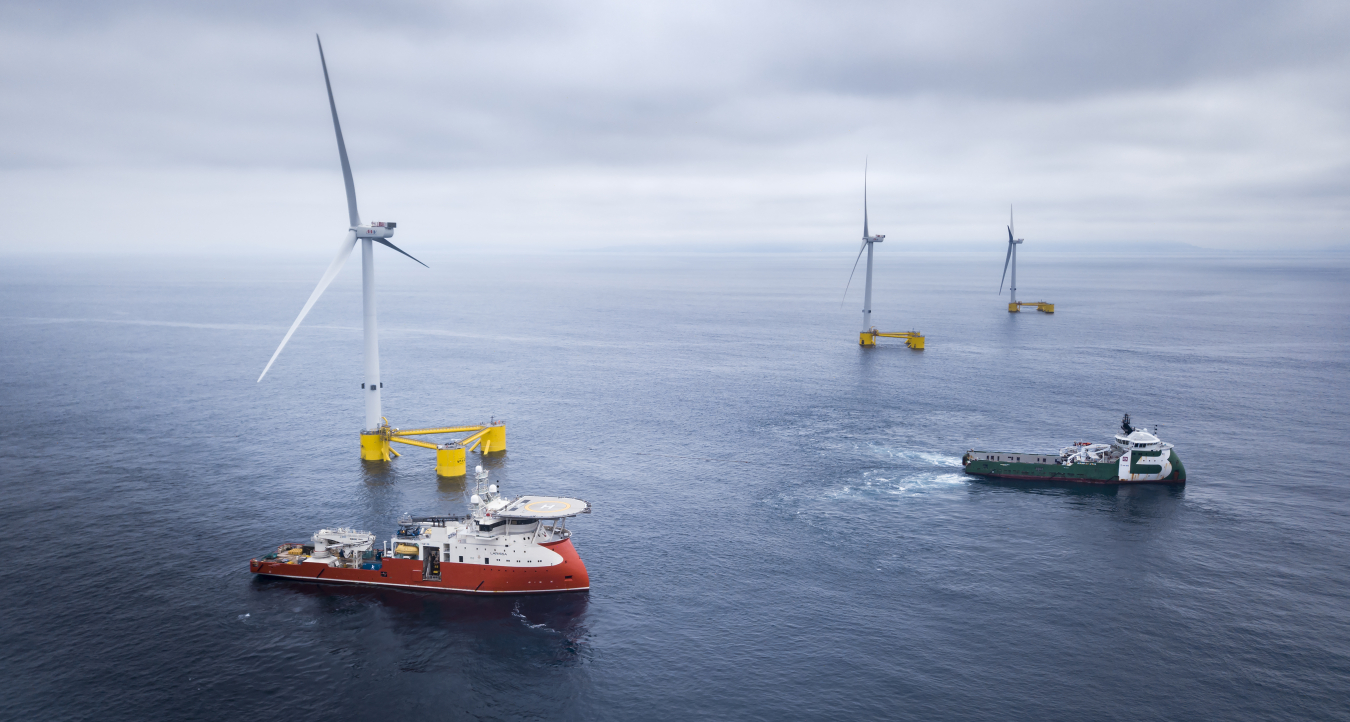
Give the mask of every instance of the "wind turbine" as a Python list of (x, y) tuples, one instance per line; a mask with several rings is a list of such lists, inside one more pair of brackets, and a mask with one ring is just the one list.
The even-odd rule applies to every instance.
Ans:
[(873, 243), (884, 242), (885, 234), (880, 234), (873, 236), (869, 233), (867, 201), (867, 164), (865, 160), (864, 191), (864, 233), (861, 246), (844, 293), (845, 298), (856, 268), (864, 250), (867, 252), (867, 259), (864, 301), (862, 313), (862, 333), (867, 333), (872, 329), (871, 320), (872, 279), (873, 257)]
[(916, 331), (894, 333), (877, 331), (871, 324), (873, 244), (885, 241), (885, 234), (870, 235), (867, 202), (867, 164), (865, 160), (864, 187), (864, 223), (862, 245), (852, 270), (841, 302), (841, 306), (846, 298), (848, 289), (864, 250), (867, 252), (868, 264), (867, 262), (864, 301), (862, 315), (862, 327), (858, 343), (863, 346), (876, 346), (875, 338), (882, 337), (902, 338), (906, 340), (906, 345), (914, 349), (923, 350), (925, 342), (924, 337)]
[(1007, 227), (1008, 233), (1008, 251), (1005, 260), (1005, 266), (999, 292), (1001, 296), (1003, 282), (1007, 277), (1009, 261), (1012, 267), (1012, 276), (1010, 288), (1010, 311), (1016, 303), (1016, 246), (1022, 244), (1024, 239), (1014, 239), (1013, 208), (1010, 204), (1010, 222)]
[(365, 424), (362, 434), (362, 458), (369, 460), (388, 460), (387, 435), (382, 433), (381, 389), (376, 311), (373, 246), (377, 243), (399, 252), (422, 265), (426, 265), (390, 242), (396, 226), (394, 222), (374, 222), (364, 225), (360, 222), (352, 174), (334, 100), (321, 42), (316, 34), (335, 133), (339, 157), (344, 179), (349, 216), (349, 226), (336, 255), (259, 377), (258, 382), (262, 380), (302, 321), (342, 268), (359, 239), (362, 248), (363, 321), (364, 343), (364, 381), (361, 386), (365, 400)]
[(1016, 297), (1017, 285), (1017, 246), (1022, 245), (1025, 239), (1015, 238), (1013, 216), (1013, 208), (1010, 204), (1010, 221), (1007, 227), (1008, 233), (1008, 250), (1005, 259), (1004, 273), (1000, 285), (1000, 295), (1002, 291), (1003, 281), (1007, 279), (1009, 263), (1011, 264), (1012, 272), (1010, 288), (1010, 299), (1007, 310), (1011, 313), (1019, 313), (1023, 305), (1036, 306), (1038, 311), (1054, 314), (1054, 304), (1041, 301), (1030, 303), (1022, 303), (1017, 301)]

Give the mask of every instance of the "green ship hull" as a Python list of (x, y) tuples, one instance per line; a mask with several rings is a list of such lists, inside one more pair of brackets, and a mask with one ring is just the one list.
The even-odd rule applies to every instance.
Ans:
[[(1184, 484), (1186, 480), (1185, 468), (1173, 449), (1169, 451), (1170, 474), (1160, 475), (1163, 467), (1157, 464), (1147, 464), (1148, 458), (1132, 459), (1130, 465), (1135, 471), (1127, 478), (1121, 479), (1119, 462), (1060, 464), (1056, 456), (999, 452), (971, 452), (963, 462), (967, 474), (985, 477), (1026, 481), (1057, 481), (1098, 484), (1155, 483)], [(1136, 451), (1131, 455), (1140, 455), (1148, 453)], [(969, 459), (972, 453), (982, 458)], [(996, 457), (987, 460), (985, 456)]]

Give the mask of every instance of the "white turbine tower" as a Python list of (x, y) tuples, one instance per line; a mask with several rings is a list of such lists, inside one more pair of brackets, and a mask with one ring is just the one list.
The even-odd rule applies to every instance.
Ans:
[(362, 226), (357, 208), (354, 184), (320, 40), (316, 34), (345, 186), (349, 217), (349, 226), (338, 252), (259, 377), (260, 382), (307, 314), (344, 265), (359, 239), (362, 246), (363, 319), (364, 343), (364, 380), (362, 388), (365, 399), (365, 425), (363, 433), (362, 457), (370, 460), (387, 458), (383, 452), (375, 453), (380, 444), (372, 443), (369, 450), (365, 441), (366, 435), (378, 435), (382, 424), (381, 389), (375, 294), (373, 244), (378, 243), (401, 253), (422, 265), (427, 266), (390, 242), (396, 226), (394, 222), (372, 222)]
[(862, 313), (862, 332), (867, 333), (872, 329), (871, 320), (873, 249), (873, 244), (884, 241), (885, 235), (881, 234), (874, 236), (869, 234), (867, 203), (867, 166), (865, 161), (864, 194), (864, 233), (860, 250), (845, 290), (845, 298), (853, 275), (864, 250), (867, 252), (867, 259), (864, 301)]
[(999, 290), (1001, 295), (1003, 282), (1007, 277), (1009, 264), (1011, 261), (1012, 273), (1010, 288), (1010, 311), (1017, 304), (1016, 295), (1016, 246), (1023, 243), (1023, 239), (1014, 239), (1013, 209), (1010, 205), (1010, 222), (1008, 226), (1008, 251), (1005, 260), (1005, 266)]

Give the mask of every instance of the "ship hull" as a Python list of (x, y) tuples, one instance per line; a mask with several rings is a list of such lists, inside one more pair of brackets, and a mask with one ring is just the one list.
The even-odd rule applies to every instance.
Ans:
[[(1110, 485), (1147, 483), (1152, 484), (1185, 484), (1186, 472), (1175, 452), (1171, 450), (1165, 464), (1148, 464), (1152, 459), (1143, 456), (1121, 463), (1117, 461), (1098, 463), (1079, 463), (1068, 465), (1054, 463), (1053, 457), (1040, 456), (1033, 454), (997, 454), (993, 460), (980, 458), (963, 460), (966, 474), (975, 476), (1016, 481), (1057, 482)], [(991, 456), (984, 452), (970, 452), (974, 455)], [(1030, 462), (1014, 460), (1023, 458), (1035, 460)]]
[(485, 564), (440, 562), (436, 569), (437, 574), (428, 573), (429, 564), (421, 560), (385, 557), (376, 569), (355, 569), (310, 562), (290, 563), (280, 560), (250, 559), (250, 571), (256, 575), (311, 581), (374, 586), (469, 594), (533, 594), (589, 590), (589, 574), (570, 541), (566, 539), (555, 543), (540, 545), (562, 556), (564, 561), (555, 565), (535, 567), (506, 564)]

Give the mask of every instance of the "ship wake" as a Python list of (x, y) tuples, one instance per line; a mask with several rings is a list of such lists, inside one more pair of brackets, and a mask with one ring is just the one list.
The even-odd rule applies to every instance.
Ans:
[(520, 603), (517, 601), (514, 605), (511, 614), (522, 622), (526, 626), (532, 629), (541, 629), (558, 634), (562, 634), (557, 630), (553, 629), (547, 625), (542, 623), (535, 624), (529, 622), (527, 617), (520, 611)]

